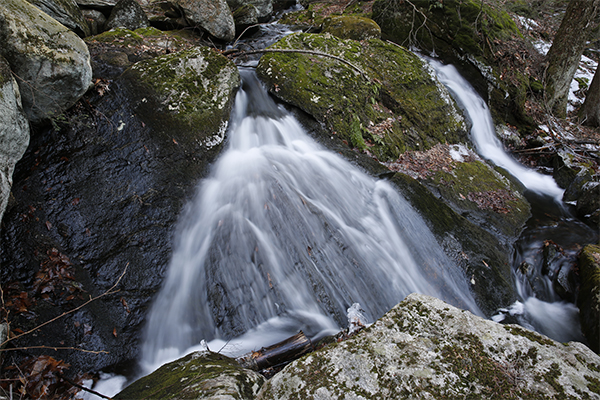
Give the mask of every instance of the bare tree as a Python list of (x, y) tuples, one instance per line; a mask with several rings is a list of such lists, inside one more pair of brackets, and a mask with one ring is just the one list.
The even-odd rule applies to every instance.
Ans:
[(600, 0), (570, 0), (561, 24), (546, 58), (547, 65), (544, 78), (545, 90), (545, 100), (548, 110), (558, 117), (565, 117), (569, 90), (570, 86), (591, 32), (594, 26), (595, 15), (600, 8)]

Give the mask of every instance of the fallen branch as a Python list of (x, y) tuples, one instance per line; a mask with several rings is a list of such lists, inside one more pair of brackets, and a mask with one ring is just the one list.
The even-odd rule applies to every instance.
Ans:
[(69, 384), (82, 390), (86, 391), (99, 397), (104, 399), (113, 400), (113, 398), (104, 395), (100, 393), (89, 388), (87, 388), (79, 384), (74, 382), (67, 378), (62, 374), (61, 373), (61, 378), (67, 382)]
[(312, 342), (301, 332), (283, 341), (265, 348), (245, 354), (236, 359), (236, 360), (242, 367), (258, 371), (271, 367), (276, 367), (288, 363), (313, 350)]
[[(128, 262), (123, 271), (117, 280), (114, 285), (105, 292), (95, 297), (90, 299), (84, 303), (68, 311), (63, 313), (58, 316), (47, 321), (27, 331), (7, 339), (4, 342), (0, 343), (0, 348), (4, 347), (8, 343), (24, 336), (30, 334), (47, 325), (57, 320), (75, 312), (84, 307), (90, 303), (103, 297), (107, 295), (116, 293), (120, 290), (114, 290), (121, 280), (125, 274), (127, 270), (129, 264)], [(14, 350), (12, 349), (5, 349), (8, 350)]]
[(235, 52), (231, 52), (227, 55), (231, 57), (235, 57), (254, 54), (269, 53), (295, 53), (308, 54), (331, 58), (341, 62), (349, 66), (356, 71), (362, 75), (365, 79), (370, 80), (366, 73), (361, 69), (355, 65), (348, 61), (340, 57), (326, 53), (318, 51), (312, 50), (290, 49), (263, 49), (261, 50), (255, 50), (245, 51), (237, 53)]
[(39, 349), (49, 349), (57, 351), (60, 350), (74, 350), (94, 354), (99, 354), (103, 353), (105, 354), (109, 354), (109, 352), (104, 350), (97, 351), (81, 349), (73, 347), (59, 347), (51, 346), (39, 345), (37, 346), (15, 347), (7, 349), (0, 349), (0, 352), (20, 350)]

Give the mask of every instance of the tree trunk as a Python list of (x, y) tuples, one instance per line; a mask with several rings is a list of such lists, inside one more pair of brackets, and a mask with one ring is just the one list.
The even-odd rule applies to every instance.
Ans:
[(570, 85), (578, 66), (589, 36), (594, 25), (594, 18), (600, 7), (600, 0), (571, 0), (568, 6), (558, 31), (546, 58), (547, 66), (545, 74), (545, 100), (547, 109), (555, 115), (564, 118), (566, 115), (567, 103)]
[(579, 117), (582, 124), (587, 126), (598, 127), (600, 126), (600, 68), (597, 67), (594, 77), (588, 89), (585, 101), (579, 112)]

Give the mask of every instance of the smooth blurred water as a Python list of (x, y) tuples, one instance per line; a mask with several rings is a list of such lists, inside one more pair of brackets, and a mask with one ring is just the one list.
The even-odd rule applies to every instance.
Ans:
[(472, 124), (471, 133), (471, 139), (475, 146), (478, 153), (484, 158), (503, 168), (516, 178), (529, 190), (552, 197), (559, 203), (562, 199), (564, 190), (559, 187), (551, 176), (545, 175), (523, 166), (505, 151), (502, 144), (496, 135), (493, 120), (486, 102), (481, 98), (475, 90), (462, 76), (453, 65), (445, 65), (436, 60), (428, 59), (429, 63), (433, 66), (441, 83), (445, 85), (465, 112)]
[(142, 360), (150, 367), (178, 356), (205, 339), (213, 351), (231, 338), (230, 353), (238, 353), (275, 342), (302, 330), (312, 338), (347, 325), (346, 310), (354, 303), (360, 303), (368, 320), (373, 321), (412, 292), (429, 294), (480, 314), (471, 296), (467, 282), (455, 265), (447, 258), (422, 219), (388, 183), (368, 176), (337, 155), (323, 148), (310, 138), (295, 119), (271, 100), (252, 72), (242, 70), (244, 84), (236, 99), (229, 135), (229, 146), (216, 163), (210, 177), (201, 183), (198, 196), (185, 213), (165, 284), (149, 314)]
[[(508, 308), (500, 310), (493, 318), (497, 322), (504, 321), (508, 315), (508, 322), (515, 322), (562, 342), (574, 340), (586, 342), (579, 325), (579, 311), (573, 302), (560, 298), (555, 289), (556, 274), (562, 273), (566, 276), (575, 264), (576, 254), (581, 245), (597, 241), (597, 234), (576, 218), (562, 202), (563, 190), (556, 183), (553, 178), (522, 166), (505, 151), (501, 142), (496, 136), (492, 117), (486, 103), (452, 65), (445, 65), (436, 60), (428, 59), (439, 79), (448, 89), (465, 112), (472, 124), (471, 138), (481, 156), (506, 170), (523, 184), (530, 191), (527, 195), (534, 214), (516, 245), (513, 271), (516, 287), (520, 300)], [(549, 271), (542, 271), (543, 257), (543, 248), (545, 240), (550, 240), (560, 246), (566, 256), (556, 260)], [(521, 273), (518, 267), (523, 261), (531, 265), (531, 270), (526, 274)]]

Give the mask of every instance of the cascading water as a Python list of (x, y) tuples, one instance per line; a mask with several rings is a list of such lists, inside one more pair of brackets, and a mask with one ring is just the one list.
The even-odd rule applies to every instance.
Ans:
[(516, 178), (529, 190), (550, 196), (560, 203), (564, 191), (556, 183), (552, 177), (538, 173), (521, 165), (504, 151), (503, 145), (496, 136), (493, 121), (488, 107), (486, 103), (452, 65), (445, 65), (436, 60), (428, 60), (435, 70), (439, 79), (449, 90), (455, 99), (464, 109), (472, 124), (471, 133), (471, 138), (479, 154), (484, 158), (503, 168)]
[(210, 178), (203, 181), (197, 197), (186, 213), (164, 287), (158, 296), (148, 318), (147, 336), (143, 348), (143, 363), (151, 367), (176, 357), (202, 340), (226, 339), (246, 333), (247, 343), (238, 340), (230, 353), (240, 353), (287, 337), (301, 329), (310, 337), (345, 325), (346, 309), (354, 303), (360, 303), (368, 319), (375, 320), (411, 292), (427, 293), (479, 314), (466, 280), (444, 253), (422, 219), (394, 189), (384, 181), (371, 178), (337, 155), (322, 148), (309, 137), (294, 118), (272, 101), (252, 72), (243, 71), (243, 89), (238, 93), (229, 134), (229, 147), (216, 163)]
[[(515, 177), (530, 191), (528, 198), (531, 203), (534, 214), (516, 246), (514, 275), (517, 291), (522, 300), (503, 310), (492, 318), (496, 321), (502, 321), (509, 315), (512, 321), (545, 334), (553, 339), (564, 342), (573, 340), (586, 342), (579, 328), (578, 308), (571, 302), (563, 301), (555, 291), (555, 282), (558, 277), (568, 286), (568, 274), (580, 244), (597, 241), (597, 233), (571, 215), (561, 201), (564, 192), (551, 177), (524, 167), (505, 152), (502, 144), (496, 136), (493, 121), (486, 103), (452, 65), (444, 65), (436, 60), (429, 59), (440, 80), (449, 90), (455, 99), (463, 108), (472, 125), (471, 138), (479, 154), (507, 171)], [(543, 266), (543, 247), (549, 243), (558, 244), (562, 250), (563, 256), (551, 266)], [(529, 268), (528, 272), (518, 267), (526, 264)]]

